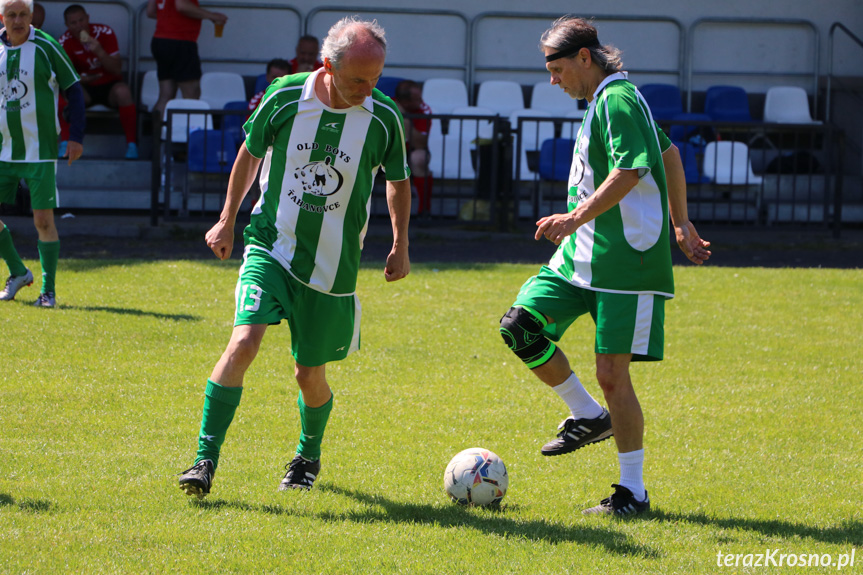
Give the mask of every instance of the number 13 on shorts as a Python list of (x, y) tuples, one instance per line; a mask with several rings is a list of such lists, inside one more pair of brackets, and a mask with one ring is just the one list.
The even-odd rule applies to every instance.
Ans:
[(259, 287), (255, 285), (246, 284), (242, 286), (242, 290), (238, 304), (238, 311), (249, 311), (253, 312), (257, 311), (260, 307), (263, 290)]

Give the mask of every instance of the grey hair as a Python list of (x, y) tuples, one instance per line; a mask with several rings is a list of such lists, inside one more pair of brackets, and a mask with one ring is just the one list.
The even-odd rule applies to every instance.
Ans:
[[(5, 11), (8, 5), (17, 0), (0, 0), (0, 13), (5, 14)], [(34, 0), (22, 0), (32, 14), (33, 8)]]
[[(567, 15), (556, 20), (549, 29), (544, 32), (540, 41), (540, 49), (550, 48), (559, 51), (581, 44), (594, 41), (598, 42), (597, 30), (593, 25), (591, 20), (587, 20)], [(622, 51), (611, 45), (599, 44), (588, 48), (592, 59), (601, 69), (609, 73), (619, 72), (623, 67)]]
[(383, 49), (385, 54), (387, 49), (387, 43), (384, 29), (378, 24), (377, 20), (361, 20), (357, 15), (344, 17), (331, 27), (322, 44), (321, 58), (328, 58), (334, 67), (338, 68), (341, 60), (349, 49), (358, 39), (362, 30), (366, 31)]

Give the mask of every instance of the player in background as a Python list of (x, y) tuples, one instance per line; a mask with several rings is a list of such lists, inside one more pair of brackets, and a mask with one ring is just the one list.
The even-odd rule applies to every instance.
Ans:
[[(413, 182), (416, 189), (418, 200), (417, 215), (429, 214), (431, 207), (431, 199), (433, 179), (429, 168), (430, 154), (428, 147), (428, 135), (431, 125), (431, 119), (420, 117), (405, 119), (405, 130)], [(396, 85), (395, 100), (402, 114), (421, 115), (430, 115), (432, 111), (422, 98), (422, 91), (419, 84), (411, 80), (403, 80)]]
[(290, 75), (277, 79), (245, 126), (247, 137), (235, 163), (228, 184), (227, 199), (219, 221), (206, 235), (207, 242), (219, 259), (227, 259), (233, 250), (236, 215), (263, 159), (260, 186), (262, 193), (244, 233), (245, 253), (236, 289), (236, 309), (232, 337), (207, 382), (195, 464), (178, 479), (182, 491), (200, 497), (209, 493), (224, 439), (242, 395), (244, 375), (257, 354), (268, 325), (287, 320), (295, 366), (301, 427), (299, 442), (278, 489), (311, 488), (320, 470), (321, 444), (334, 399), (326, 377), (326, 363), (342, 359), (360, 347), (360, 306), (355, 290), (375, 174), (382, 168), (387, 178), (386, 191), (394, 238), (384, 271), (386, 281), (400, 280), (409, 273), (408, 234), (411, 194), (401, 115), (393, 101), (374, 88), (384, 68), (386, 49), (384, 30), (376, 23), (350, 17), (341, 20), (330, 29), (323, 46), (324, 67), (315, 72)]
[(148, 17), (156, 20), (156, 27), (151, 43), (151, 51), (157, 65), (157, 75), (159, 82), (159, 97), (153, 109), (162, 114), (168, 101), (174, 98), (178, 87), (184, 99), (200, 99), (200, 80), (202, 73), (197, 42), (200, 33), (202, 20), (211, 20), (219, 33), (229, 18), (225, 14), (204, 9), (199, 6), (199, 0), (148, 0), (146, 11)]
[[(276, 58), (268, 62), (266, 69), (266, 78), (268, 87), (277, 78), (290, 74), (291, 66), (289, 62), (280, 58)], [(264, 89), (254, 95), (250, 100), (248, 106), (249, 116), (257, 108), (267, 89)]]
[[(74, 3), (64, 10), (64, 20), (68, 30), (59, 38), (59, 42), (70, 58), (81, 79), (81, 83), (84, 90), (86, 106), (101, 104), (118, 110), (126, 141), (125, 159), (138, 159), (137, 138), (137, 114), (130, 87), (122, 78), (122, 63), (117, 38), (112, 28), (104, 24), (91, 24), (89, 15), (83, 6)], [(59, 155), (64, 158), (68, 132), (68, 124), (61, 115), (61, 141)]]
[[(0, 32), (0, 162), (0, 202), (14, 202), (19, 180), (23, 178), (29, 188), (34, 222), (38, 235), (38, 249), (42, 271), (42, 289), (34, 305), (42, 307), (55, 307), (55, 284), (60, 244), (53, 211), (58, 205), (58, 195), (56, 186), (58, 89), (65, 91), (70, 110), (71, 132), (67, 153), (69, 165), (82, 155), (85, 126), (84, 98), (77, 73), (60, 45), (50, 35), (31, 27), (33, 0), (0, 0), (0, 19), (4, 27)], [(32, 283), (34, 279), (31, 271), (25, 267), (15, 248), (8, 228), (0, 221), (0, 255), (7, 264), (10, 274), (0, 294), (0, 301), (13, 300), (20, 289)]]
[[(643, 414), (629, 374), (630, 361), (657, 361), (663, 358), (665, 300), (674, 296), (668, 223), (670, 215), (678, 244), (690, 260), (699, 265), (710, 256), (709, 243), (702, 240), (688, 218), (684, 172), (678, 151), (653, 120), (647, 104), (622, 70), (619, 49), (598, 42), (596, 29), (584, 19), (567, 16), (559, 19), (540, 38), (552, 84), (558, 84), (569, 96), (590, 102), (577, 138), (569, 180), (568, 212), (544, 217), (537, 222), (536, 240), (545, 237), (559, 246), (549, 263), (523, 285), (512, 307), (501, 320), (500, 333), (513, 352), (568, 405), (571, 415), (560, 425), (558, 437), (541, 448), (543, 455), (561, 455), (615, 435), (621, 476), (613, 494), (583, 513), (629, 515), (645, 512), (651, 507), (643, 478)], [(589, 313), (596, 323), (595, 347), (596, 375), (609, 409), (603, 408), (585, 389), (556, 343), (576, 318)]]

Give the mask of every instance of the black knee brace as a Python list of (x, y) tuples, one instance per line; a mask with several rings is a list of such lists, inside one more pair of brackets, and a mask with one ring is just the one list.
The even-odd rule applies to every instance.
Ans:
[(538, 367), (546, 363), (552, 356), (556, 348), (555, 344), (545, 337), (541, 332), (548, 322), (542, 315), (528, 308), (520, 307), (512, 307), (502, 318), (500, 324), (500, 332), (505, 342), (516, 355), (531, 369)]

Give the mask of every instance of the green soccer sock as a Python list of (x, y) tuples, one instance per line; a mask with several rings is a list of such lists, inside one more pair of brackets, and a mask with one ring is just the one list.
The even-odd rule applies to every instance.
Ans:
[(243, 387), (234, 388), (221, 386), (221, 385), (208, 379), (205, 396), (201, 426), (198, 441), (198, 449), (195, 463), (209, 458), (213, 463), (214, 469), (218, 467), (220, 450), (241, 398)]
[(60, 241), (50, 242), (44, 242), (40, 240), (37, 243), (42, 271), (42, 284), (41, 293), (55, 292), (55, 280), (59, 257)]
[(297, 453), (306, 459), (314, 461), (321, 458), (321, 445), (324, 433), (333, 404), (333, 396), (322, 406), (315, 408), (307, 407), (303, 401), (302, 392), (300, 392), (297, 402), (299, 406), (302, 430), (297, 448)]
[(0, 234), (0, 255), (7, 264), (11, 276), (21, 276), (27, 273), (27, 269), (16, 250), (14, 246), (12, 238), (8, 226), (4, 226)]

